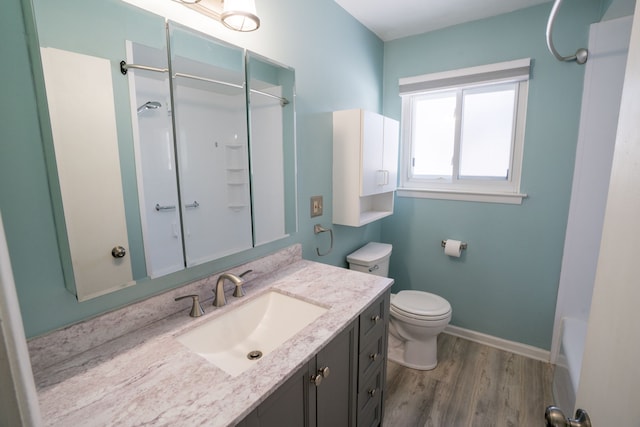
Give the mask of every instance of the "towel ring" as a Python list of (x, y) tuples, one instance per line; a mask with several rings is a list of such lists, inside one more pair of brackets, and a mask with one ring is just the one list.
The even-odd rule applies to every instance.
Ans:
[(334, 241), (333, 232), (333, 230), (329, 228), (328, 229), (323, 227), (319, 224), (315, 224), (317, 225), (314, 225), (314, 234), (318, 234), (326, 232), (330, 232), (330, 246), (329, 250), (323, 253), (320, 252), (319, 248), (316, 248), (317, 255), (320, 256), (325, 256), (329, 254), (332, 250)]

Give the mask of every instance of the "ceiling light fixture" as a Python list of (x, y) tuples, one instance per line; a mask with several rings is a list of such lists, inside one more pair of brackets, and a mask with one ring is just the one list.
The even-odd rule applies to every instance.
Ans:
[(227, 27), (233, 30), (243, 32), (249, 32), (258, 29), (260, 25), (260, 20), (256, 13), (255, 0), (223, 0), (223, 11), (220, 17), (223, 24)]

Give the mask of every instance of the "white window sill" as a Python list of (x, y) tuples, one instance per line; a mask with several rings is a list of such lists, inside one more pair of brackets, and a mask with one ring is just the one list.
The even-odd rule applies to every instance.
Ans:
[(522, 199), (528, 197), (527, 194), (515, 193), (493, 192), (472, 191), (454, 190), (433, 190), (409, 188), (398, 188), (396, 194), (400, 197), (424, 198), (467, 201), (493, 203), (512, 204), (522, 204)]

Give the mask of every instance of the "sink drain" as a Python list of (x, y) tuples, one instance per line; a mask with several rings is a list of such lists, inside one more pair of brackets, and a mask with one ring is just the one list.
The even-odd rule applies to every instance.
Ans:
[(257, 360), (261, 358), (263, 354), (262, 352), (258, 350), (253, 350), (255, 351), (251, 351), (247, 354), (247, 358), (250, 360)]

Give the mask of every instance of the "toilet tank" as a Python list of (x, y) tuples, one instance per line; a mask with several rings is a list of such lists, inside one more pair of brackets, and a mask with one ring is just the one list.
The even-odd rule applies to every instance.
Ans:
[(350, 269), (380, 276), (388, 277), (389, 263), (390, 257), (392, 250), (392, 245), (383, 243), (371, 242), (347, 256), (347, 260)]

